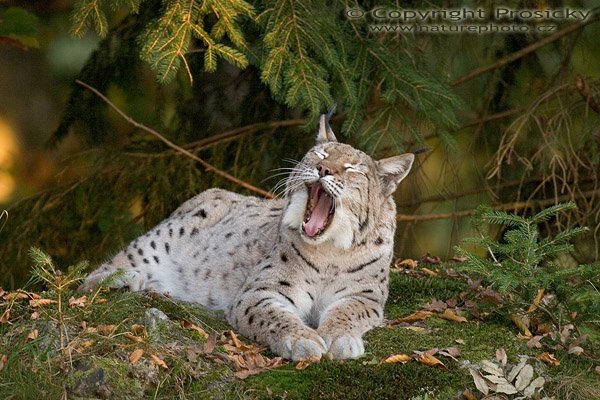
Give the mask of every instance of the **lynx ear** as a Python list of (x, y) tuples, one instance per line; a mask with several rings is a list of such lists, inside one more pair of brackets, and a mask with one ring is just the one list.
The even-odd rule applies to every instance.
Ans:
[(411, 168), (415, 158), (413, 152), (383, 159), (376, 162), (378, 168), (378, 172), (382, 185), (382, 191), (384, 196), (387, 196), (393, 193), (396, 189), (398, 185), (408, 174)]
[(317, 144), (321, 144), (330, 141), (336, 142), (337, 140), (330, 126), (330, 120), (332, 115), (335, 111), (337, 105), (335, 102), (332, 107), (328, 110), (327, 114), (322, 114), (320, 118), (319, 130), (317, 136), (316, 140)]

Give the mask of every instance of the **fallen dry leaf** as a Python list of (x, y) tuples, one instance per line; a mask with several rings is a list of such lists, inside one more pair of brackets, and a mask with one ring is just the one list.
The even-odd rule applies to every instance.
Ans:
[(526, 397), (531, 398), (535, 394), (536, 390), (543, 388), (543, 387), (545, 383), (545, 379), (542, 377), (538, 377), (531, 382), (530, 385), (523, 390), (523, 393)]
[(455, 342), (458, 344), (464, 345), (466, 342), (462, 339), (455, 339)]
[(433, 277), (437, 277), (439, 274), (439, 273), (433, 270), (429, 269), (425, 267), (424, 267), (420, 270), (424, 273), (429, 276)]
[(480, 372), (472, 368), (468, 368), (470, 373), (473, 378), (475, 385), (477, 389), (478, 390), (485, 395), (488, 395), (490, 389), (488, 385), (488, 383), (483, 377)]
[(485, 372), (492, 375), (497, 376), (502, 376), (505, 374), (504, 373), (501, 367), (495, 363), (491, 361), (486, 360), (482, 360), (480, 363), (481, 369)]
[(69, 303), (69, 307), (84, 307), (88, 300), (87, 295), (83, 295), (82, 297), (76, 298), (72, 296), (69, 300), (68, 303)]
[(213, 352), (215, 347), (216, 347), (217, 341), (217, 334), (215, 333), (210, 333), (206, 341), (203, 346), (203, 351), (205, 354), (209, 354)]
[(0, 323), (8, 323), (10, 318), (10, 310), (11, 309), (7, 308), (0, 317)]
[(561, 331), (560, 338), (561, 343), (565, 344), (567, 340), (570, 336), (574, 328), (574, 325), (572, 324), (566, 324)]
[(515, 382), (515, 386), (518, 391), (522, 391), (529, 385), (533, 378), (534, 370), (531, 365), (527, 364), (521, 370), (517, 376)]
[(395, 264), (394, 264), (393, 268), (398, 269), (408, 268), (413, 270), (416, 269), (418, 263), (416, 260), (410, 259), (405, 259), (401, 261)]
[(433, 298), (430, 304), (426, 305), (424, 308), (427, 310), (431, 311), (442, 312), (448, 308), (448, 306), (447, 302)]
[(477, 400), (476, 396), (468, 389), (465, 389), (462, 394), (465, 398), (467, 400)]
[(527, 317), (522, 315), (512, 314), (511, 313), (510, 318), (516, 326), (520, 329), (523, 334), (523, 337), (529, 338), (533, 337), (533, 336), (529, 329), (529, 321)]
[(511, 369), (511, 371), (508, 375), (508, 381), (512, 382), (520, 372), (527, 364), (527, 358), (523, 357), (517, 365)]
[(76, 338), (72, 343), (71, 341), (71, 346), (76, 352), (81, 353), (86, 349), (92, 347), (95, 343), (95, 341), (90, 339), (86, 340), (82, 340), (78, 338)]
[(2, 370), (8, 361), (8, 356), (3, 354), (0, 354), (0, 371), (2, 371)]
[(35, 311), (31, 314), (30, 319), (35, 320), (39, 318), (39, 314), (38, 311)]
[(462, 316), (457, 315), (452, 309), (448, 308), (447, 307), (442, 314), (438, 315), (441, 318), (452, 321), (459, 322), (468, 322), (466, 318)]
[(596, 373), (600, 375), (600, 366), (596, 366), (594, 370), (595, 372)]
[(236, 371), (234, 375), (242, 380), (251, 375), (257, 374), (266, 370), (278, 367), (283, 364), (283, 359), (280, 357), (276, 357), (272, 359), (269, 359), (255, 352), (247, 352), (243, 353), (230, 355), (228, 357)]
[(507, 356), (506, 352), (504, 348), (498, 348), (496, 351), (496, 359), (501, 365), (505, 366), (507, 363)]
[[(101, 334), (104, 335), (109, 335), (113, 332), (114, 332), (117, 326), (113, 324), (105, 325), (101, 324), (96, 327), (96, 331)], [(89, 327), (88, 330), (90, 329)]]
[(15, 301), (27, 299), (31, 299), (33, 297), (29, 296), (26, 292), (18, 291), (14, 291), (16, 292), (10, 292), (6, 293), (3, 297), (4, 300), (9, 301)]
[(130, 329), (132, 333), (138, 336), (147, 336), (147, 334), (145, 326), (141, 324), (133, 324)]
[(400, 363), (404, 364), (414, 359), (410, 355), (404, 354), (394, 354), (396, 355), (391, 355), (385, 358), (382, 362), (383, 363)]
[(553, 354), (546, 352), (540, 354), (537, 358), (546, 363), (557, 366), (560, 365), (560, 361), (558, 359), (557, 360)]
[(129, 362), (132, 364), (136, 364), (140, 359), (144, 353), (144, 350), (138, 348), (131, 353), (129, 357)]
[(320, 360), (320, 357), (316, 356), (312, 356), (307, 359), (301, 360), (296, 364), (296, 370), (303, 370), (313, 363), (314, 363)]
[(544, 335), (550, 332), (551, 331), (551, 327), (550, 324), (546, 323), (541, 323), (536, 326), (536, 334), (539, 335)]
[(225, 333), (225, 335), (230, 337), (232, 344), (237, 348), (242, 348), (244, 345), (239, 339), (235, 333), (231, 330), (229, 330), (229, 331)]
[(27, 335), (26, 341), (37, 339), (39, 336), (39, 331), (36, 328)]
[(540, 342), (541, 342), (541, 339), (545, 336), (538, 335), (533, 337), (527, 341), (526, 346), (529, 348), (541, 348), (542, 346)]
[(538, 290), (536, 295), (528, 309), (527, 313), (532, 313), (537, 310), (538, 307), (544, 295), (545, 291), (543, 288)]
[(165, 369), (169, 369), (167, 365), (161, 358), (154, 354), (151, 354), (150, 356), (153, 362), (158, 366)]
[(481, 290), (478, 294), (481, 298), (482, 301), (494, 304), (500, 304), (502, 301), (502, 297), (500, 293), (489, 288), (484, 288), (486, 289)]
[(428, 329), (423, 327), (412, 325), (408, 325), (404, 326), (401, 326), (398, 328), (403, 329), (409, 330), (411, 331), (419, 334), (424, 333), (429, 331)]
[(463, 262), (467, 260), (467, 257), (457, 256), (452, 256), (454, 257), (450, 258), (450, 261), (461, 262)]
[(439, 354), (445, 356), (449, 357), (457, 361), (459, 361), (455, 358), (458, 357), (461, 353), (459, 349), (454, 347), (449, 347), (439, 351)]
[(133, 333), (129, 332), (125, 332), (123, 335), (123, 336), (132, 341), (138, 343), (143, 341), (143, 338), (135, 335)]
[(568, 354), (580, 355), (581, 354), (585, 351), (584, 350), (582, 347), (578, 346), (572, 346), (574, 347), (570, 347), (568, 351)]
[(431, 264), (439, 264), (441, 261), (440, 257), (436, 256), (432, 256), (428, 253), (423, 257), (422, 256), (421, 261), (422, 263)]
[(392, 324), (396, 324), (401, 322), (405, 322), (409, 323), (424, 320), (430, 317), (435, 314), (433, 312), (429, 311), (420, 310), (405, 317), (400, 318), (395, 320), (390, 323)]
[(421, 363), (426, 365), (432, 367), (446, 368), (446, 366), (438, 359), (434, 356), (430, 354), (424, 353), (424, 354), (417, 356), (416, 360)]
[(34, 308), (51, 304), (57, 303), (57, 301), (58, 300), (38, 298), (40, 299), (33, 299), (29, 301), (30, 306), (34, 307)]
[(199, 334), (206, 339), (209, 335), (205, 330), (198, 326), (184, 319), (181, 320), (181, 325), (184, 329), (188, 329), (196, 331)]
[(109, 300), (105, 298), (98, 298), (93, 302), (96, 304), (102, 304), (108, 302)]

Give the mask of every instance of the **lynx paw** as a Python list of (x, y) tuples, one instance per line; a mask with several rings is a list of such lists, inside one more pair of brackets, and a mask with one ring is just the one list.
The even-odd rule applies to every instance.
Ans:
[(357, 358), (364, 354), (364, 346), (362, 338), (351, 335), (336, 336), (338, 337), (330, 336), (325, 336), (324, 338), (328, 348), (329, 349), (327, 354), (334, 359), (338, 359)]
[(326, 352), (326, 345), (322, 338), (315, 332), (312, 332), (307, 330), (307, 331), (298, 332), (284, 337), (279, 347), (281, 348), (274, 350), (284, 358), (290, 359), (295, 361), (313, 358), (320, 359), (322, 355)]

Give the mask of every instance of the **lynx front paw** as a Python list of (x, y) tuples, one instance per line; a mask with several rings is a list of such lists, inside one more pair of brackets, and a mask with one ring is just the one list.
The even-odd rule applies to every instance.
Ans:
[(342, 335), (337, 337), (331, 336), (325, 336), (324, 339), (329, 349), (327, 353), (332, 359), (340, 359), (357, 358), (364, 354), (364, 346), (362, 338), (351, 335)]
[(288, 335), (283, 338), (278, 349), (274, 350), (283, 357), (294, 361), (312, 358), (320, 358), (326, 351), (326, 345), (324, 341), (315, 331), (306, 330)]

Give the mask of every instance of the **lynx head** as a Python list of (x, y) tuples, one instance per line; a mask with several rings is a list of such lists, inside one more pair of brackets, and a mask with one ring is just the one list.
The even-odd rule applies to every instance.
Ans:
[(363, 152), (349, 145), (338, 142), (329, 124), (330, 113), (321, 116), (316, 144), (295, 167), (286, 182), (286, 192), (287, 202), (282, 221), (284, 226), (293, 229), (297, 229), (302, 238), (310, 244), (319, 244), (330, 240), (338, 248), (348, 249), (365, 238), (383, 218), (392, 218), (394, 224), (395, 215), (383, 215), (385, 202), (394, 202), (390, 197), (400, 183), (408, 174), (414, 160), (414, 154), (408, 153), (376, 161)]

